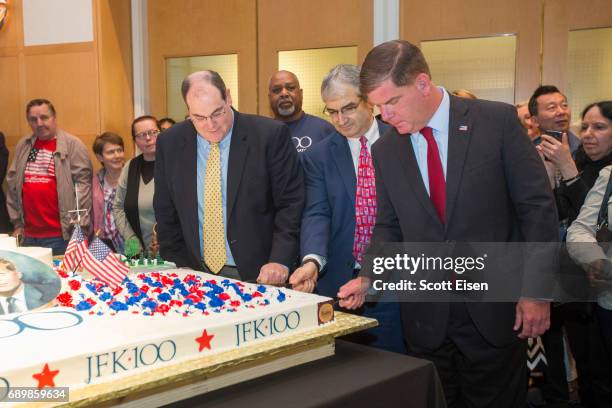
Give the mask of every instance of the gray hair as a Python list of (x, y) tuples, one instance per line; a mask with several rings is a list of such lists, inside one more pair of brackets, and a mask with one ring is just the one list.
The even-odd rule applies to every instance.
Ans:
[(353, 88), (358, 96), (362, 97), (359, 89), (360, 81), (360, 66), (349, 64), (339, 64), (330, 70), (323, 80), (321, 86), (321, 98), (326, 99), (342, 96), (345, 92), (344, 89), (339, 87), (338, 85), (347, 85)]

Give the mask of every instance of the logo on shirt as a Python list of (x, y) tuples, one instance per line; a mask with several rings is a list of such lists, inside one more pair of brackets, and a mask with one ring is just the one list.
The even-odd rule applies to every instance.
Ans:
[(304, 151), (309, 148), (312, 144), (312, 140), (309, 136), (297, 137), (292, 137), (296, 148), (299, 153), (300, 153)]

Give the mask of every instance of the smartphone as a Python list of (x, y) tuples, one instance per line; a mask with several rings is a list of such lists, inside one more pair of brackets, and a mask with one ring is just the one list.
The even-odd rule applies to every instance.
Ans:
[(562, 131), (548, 130), (544, 130), (544, 134), (554, 137), (556, 139), (560, 142), (562, 141), (563, 133)]

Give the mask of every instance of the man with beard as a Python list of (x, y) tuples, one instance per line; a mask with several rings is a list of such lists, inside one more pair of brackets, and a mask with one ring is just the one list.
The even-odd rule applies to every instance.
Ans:
[(285, 123), (289, 128), (291, 132), (292, 140), (297, 149), (298, 153), (302, 153), (335, 131), (334, 127), (326, 121), (315, 116), (305, 113), (302, 109), (303, 93), (296, 75), (288, 71), (281, 70), (276, 73), (270, 78), (269, 87), (269, 99), (274, 118)]

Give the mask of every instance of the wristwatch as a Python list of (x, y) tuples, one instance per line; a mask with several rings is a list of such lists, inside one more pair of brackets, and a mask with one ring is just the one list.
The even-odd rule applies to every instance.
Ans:
[(306, 258), (301, 264), (301, 266), (303, 266), (307, 263), (314, 263), (317, 268), (317, 272), (318, 274), (321, 270), (321, 266), (319, 262), (316, 259), (312, 258)]

